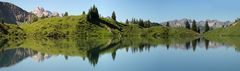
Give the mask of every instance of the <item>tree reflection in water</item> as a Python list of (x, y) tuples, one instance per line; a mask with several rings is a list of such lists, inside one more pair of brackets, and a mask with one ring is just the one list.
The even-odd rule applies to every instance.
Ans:
[[(51, 57), (52, 56), (59, 55), (63, 55), (66, 60), (71, 56), (76, 56), (80, 57), (84, 59), (84, 61), (86, 57), (91, 65), (95, 66), (98, 62), (100, 60), (98, 60), (100, 56), (106, 54), (110, 54), (112, 55), (112, 59), (115, 60), (117, 55), (117, 50), (121, 49), (125, 49), (127, 53), (129, 50), (133, 53), (135, 53), (149, 51), (153, 48), (158, 48), (158, 46), (166, 46), (166, 49), (170, 50), (171, 49), (182, 49), (187, 50), (192, 49), (192, 51), (196, 51), (197, 50), (197, 46), (200, 47), (204, 47), (207, 49), (224, 45), (226, 44), (212, 42), (206, 39), (200, 38), (154, 38), (150, 37), (142, 38), (137, 37), (125, 38), (113, 38), (107, 37), (105, 38), (76, 38), (72, 39), (68, 38), (62, 39), (58, 39), (40, 38), (36, 39), (32, 38), (20, 39), (2, 39), (0, 42), (0, 47), (1, 51), (0, 58), (0, 67), (8, 67), (16, 64), (20, 62), (26, 58), (31, 57), (38, 62), (40, 62)], [(235, 45), (234, 43), (230, 45)], [(238, 49), (238, 47), (235, 48)]]

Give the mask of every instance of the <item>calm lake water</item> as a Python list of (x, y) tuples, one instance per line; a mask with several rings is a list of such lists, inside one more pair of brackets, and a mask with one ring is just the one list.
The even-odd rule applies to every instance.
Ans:
[(231, 38), (215, 40), (211, 41), (201, 38), (139, 38), (123, 38), (119, 39), (113, 38), (92, 38), (70, 39), (27, 39), (16, 39), (12, 40), (6, 39), (2, 39), (0, 42), (0, 71), (161, 71), (159, 70), (166, 71), (240, 71), (240, 56), (238, 40), (239, 38)]

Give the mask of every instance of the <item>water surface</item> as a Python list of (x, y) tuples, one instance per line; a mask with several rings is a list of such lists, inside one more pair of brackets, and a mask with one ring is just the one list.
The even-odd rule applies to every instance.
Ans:
[(240, 61), (240, 54), (238, 48), (238, 44), (236, 39), (240, 39), (240, 38), (226, 38), (230, 40), (219, 41), (221, 40), (214, 40), (210, 41), (202, 38), (141, 38), (135, 37), (133, 38), (92, 38), (70, 39), (34, 39), (30, 38), (22, 39), (2, 39), (0, 42), (1, 49), (0, 56), (0, 70), (3, 71), (161, 71), (159, 70), (168, 71), (239, 71)]

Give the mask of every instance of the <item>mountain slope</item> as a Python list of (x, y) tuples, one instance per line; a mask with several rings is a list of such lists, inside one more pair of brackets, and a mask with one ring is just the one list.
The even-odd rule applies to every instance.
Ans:
[(239, 31), (240, 25), (240, 21), (239, 21), (237, 22), (236, 22), (230, 26), (225, 28), (219, 28), (205, 33), (204, 35), (207, 36), (240, 36), (240, 29)]
[[(119, 31), (119, 29), (112, 28), (114, 27), (119, 27), (121, 26), (114, 24), (117, 22), (111, 23), (112, 22), (102, 20), (99, 25), (93, 24), (87, 21), (86, 15), (82, 15), (80, 16), (76, 16), (58, 17), (49, 18), (41, 20), (40, 20), (31, 24), (24, 24), (19, 26), (27, 33), (27, 35), (33, 36), (37, 36), (54, 37), (62, 37), (79, 36), (107, 36), (112, 35), (114, 29), (115, 30)], [(112, 26), (109, 26), (110, 25)]]
[(4, 19), (5, 23), (8, 23), (15, 24), (27, 21), (30, 21), (31, 19), (32, 16), (33, 18), (33, 15), (24, 10), (17, 6), (13, 4), (6, 2), (1, 2), (0, 0), (0, 18)]

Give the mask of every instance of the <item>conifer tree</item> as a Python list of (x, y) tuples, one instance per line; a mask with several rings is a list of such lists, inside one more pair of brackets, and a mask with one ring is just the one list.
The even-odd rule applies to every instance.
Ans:
[(127, 24), (129, 24), (129, 20), (127, 18), (126, 23)]
[(86, 15), (85, 10), (84, 12), (83, 10), (82, 15)]
[(88, 13), (87, 16), (87, 20), (91, 22), (95, 22), (99, 20), (99, 15), (97, 7), (94, 5), (94, 6), (90, 8)]
[(66, 12), (65, 11), (64, 16), (68, 16), (68, 12)]
[(166, 27), (170, 27), (170, 23), (168, 21), (166, 24)]
[(206, 20), (205, 27), (205, 32), (209, 31), (210, 29), (207, 21)]
[(112, 16), (111, 16), (113, 20), (117, 21), (116, 20), (116, 16), (115, 11), (113, 11)]
[(190, 29), (190, 25), (188, 21), (185, 22), (185, 27), (188, 29)]
[(197, 32), (197, 27), (196, 22), (197, 21), (193, 20), (192, 25), (192, 30), (196, 32)]

